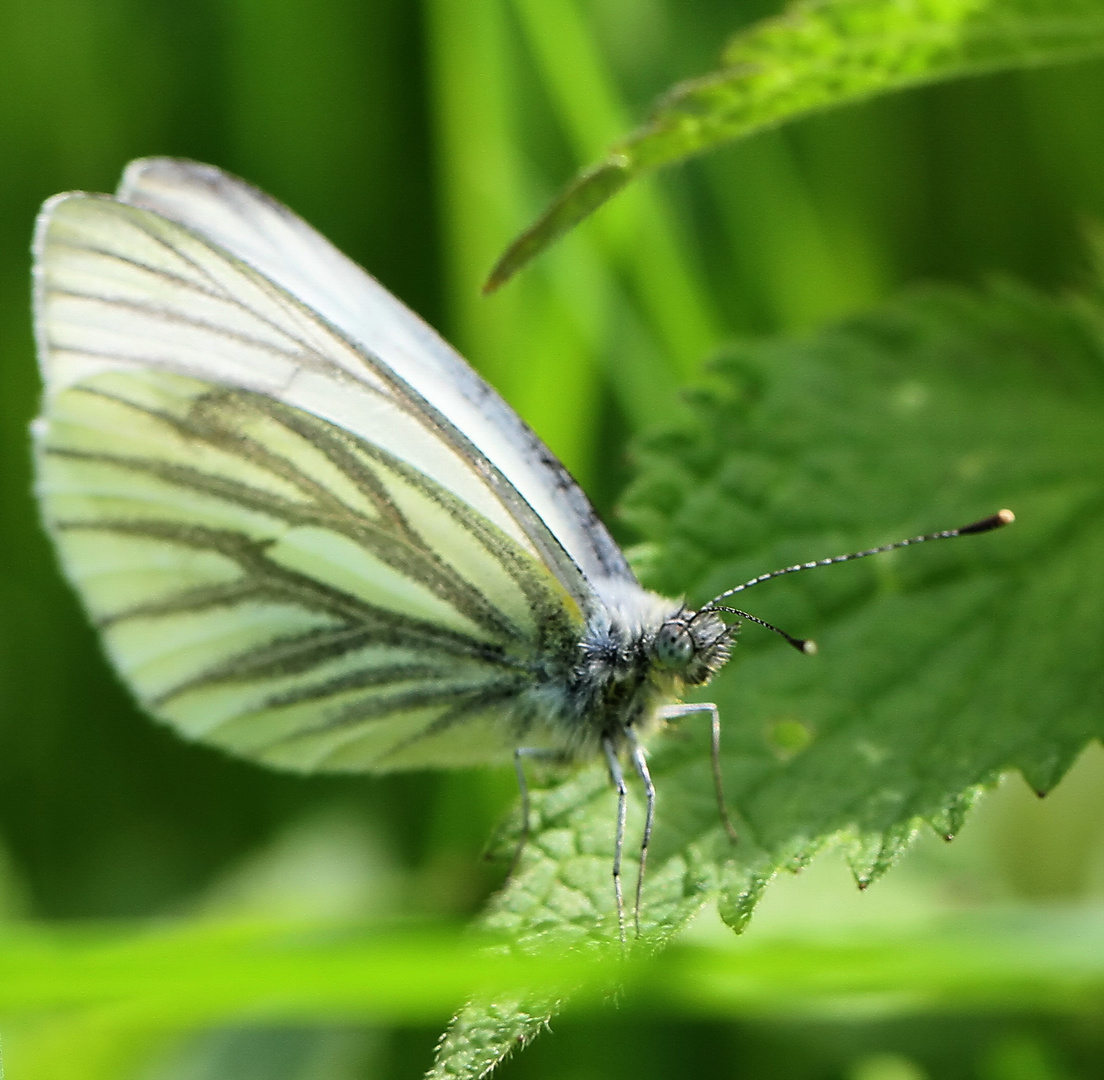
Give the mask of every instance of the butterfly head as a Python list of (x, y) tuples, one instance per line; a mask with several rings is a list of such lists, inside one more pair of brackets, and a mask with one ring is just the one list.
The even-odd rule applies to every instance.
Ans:
[(737, 628), (727, 626), (716, 612), (708, 610), (695, 612), (682, 608), (665, 621), (650, 644), (652, 662), (660, 669), (675, 676), (687, 685), (701, 685), (707, 683), (729, 659)]

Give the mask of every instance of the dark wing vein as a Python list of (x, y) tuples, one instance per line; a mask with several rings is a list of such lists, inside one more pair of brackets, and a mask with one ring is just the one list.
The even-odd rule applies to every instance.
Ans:
[[(373, 695), (361, 701), (355, 701), (335, 710), (320, 723), (304, 727), (291, 736), (284, 737), (280, 742), (287, 743), (357, 726), (370, 721), (385, 719), (393, 714), (442, 705), (450, 705), (449, 713), (461, 708), (464, 714), (515, 698), (526, 682), (515, 677), (488, 682), (485, 678), (466, 683), (454, 681), (438, 686), (427, 684), (385, 695)], [(439, 717), (391, 748), (391, 753), (426, 738), (443, 718)]]
[[(146, 262), (133, 256), (93, 244), (61, 239), (53, 240), (53, 247), (58, 250), (63, 249), (76, 252), (82, 252), (123, 263), (167, 281), (177, 289), (190, 292), (213, 299), (226, 301), (234, 299), (208, 275), (203, 274), (215, 288), (207, 288), (194, 280)], [(92, 298), (107, 299), (100, 294), (94, 298), (85, 293), (79, 294), (51, 287), (51, 292), (61, 292), (65, 294)]]
[[(581, 609), (587, 609), (593, 599), (582, 573), (554, 534), (496, 466), (473, 443), (393, 369), (244, 262), (225, 251), (211, 247), (208, 241), (177, 223), (170, 223), (238, 272), (265, 295), (268, 301), (295, 318), (280, 320), (243, 303), (240, 298), (232, 294), (200, 263), (159, 233), (155, 225), (163, 220), (149, 211), (114, 203), (115, 209), (125, 211), (129, 223), (174, 258), (179, 259), (205, 278), (226, 302), (303, 350), (292, 362), (343, 383), (354, 383), (360, 388), (379, 395), (434, 432), (449, 447), (467, 461), (539, 551), (543, 560)], [(356, 375), (303, 339), (295, 324), (304, 318), (355, 357), (360, 367), (375, 378), (375, 384)], [(234, 339), (234, 331), (175, 313), (179, 320)], [(286, 361), (289, 355), (268, 343), (250, 339), (251, 343)], [(147, 270), (147, 263), (134, 262), (121, 253), (114, 254), (121, 261)], [(167, 317), (167, 313), (159, 305), (147, 309)]]
[[(91, 295), (52, 286), (50, 294), (104, 305), (116, 310), (123, 309), (139, 314), (157, 318), (170, 326), (177, 325), (196, 328), (235, 343), (266, 351), (282, 359), (300, 364), (304, 358), (303, 350), (309, 350), (309, 346), (304, 345), (285, 331), (281, 331), (281, 336), (288, 338), (299, 348), (294, 350), (281, 348), (269, 339), (256, 337), (192, 315), (187, 315), (175, 307), (140, 301), (125, 297), (106, 294)], [(51, 337), (48, 343), (53, 348), (69, 349), (70, 345)], [(114, 356), (114, 353), (100, 354), (81, 348), (80, 352), (87, 355), (99, 355)], [(348, 378), (347, 373), (342, 372), (343, 377)]]
[[(475, 714), (514, 700), (518, 697), (518, 687), (505, 680), (484, 686), (481, 691), (463, 695), (456, 695), (459, 699), (447, 710), (427, 725), (394, 744), (380, 760), (385, 763), (388, 757), (396, 757), (419, 742), (444, 733)], [(523, 718), (514, 716), (514, 726), (520, 728)]]
[[(98, 621), (107, 630), (131, 620), (162, 618), (253, 604), (289, 605), (337, 623), (272, 634), (214, 663), (208, 662), (146, 696), (152, 709), (165, 708), (188, 693), (222, 685), (273, 686), (270, 694), (252, 703), (252, 710), (274, 710), (316, 702), (321, 719), (303, 737), (416, 708), (469, 701), (477, 708), (518, 696), (548, 665), (545, 642), (560, 649), (573, 642), (571, 622), (550, 580), (534, 573), (532, 558), (467, 504), (382, 449), (320, 419), (260, 394), (180, 380), (189, 389), (180, 412), (172, 411), (181, 398), (167, 395), (163, 408), (137, 401), (118, 390), (118, 380), (102, 379), (70, 392), (126, 409), (169, 428), (177, 439), (235, 454), (303, 493), (302, 501), (194, 464), (165, 442), (165, 454), (176, 453), (178, 460), (80, 448), (80, 443), (44, 446), (45, 457), (128, 471), (296, 526), (308, 524), (346, 535), (399, 573), (416, 576), (419, 582), (491, 634), (486, 641), (429, 620), (379, 606), (336, 585), (283, 564), (271, 555), (275, 539), (215, 525), (175, 520), (150, 507), (131, 513), (62, 517), (54, 523), (59, 535), (90, 532), (133, 538), (226, 557), (236, 567), (237, 579), (182, 588), (109, 612)], [(538, 640), (526, 635), (433, 550), (388, 493), (381, 469), (423, 494), (478, 542), (517, 585), (529, 605)], [(333, 466), (381, 517), (375, 522), (348, 505), (289, 458), (240, 430), (253, 418), (279, 423)], [(290, 677), (303, 680), (300, 686), (277, 688)], [(156, 387), (168, 376), (149, 375)], [(339, 706), (332, 698), (356, 698)]]
[[(263, 513), (292, 526), (317, 526), (348, 537), (391, 568), (419, 582), (467, 618), (498, 636), (518, 635), (520, 628), (450, 566), (411, 528), (380, 482), (351, 455), (331, 452), (340, 444), (332, 426), (316, 420), (308, 425), (303, 413), (296, 434), (306, 438), (380, 508), (388, 508), (379, 524), (356, 512), (309, 478), (292, 461), (265, 448), (234, 430), (233, 419), (241, 420), (241, 412), (222, 411), (223, 425), (212, 426), (210, 413), (202, 425), (175, 418), (163, 410), (151, 410), (113, 394), (109, 399), (173, 426), (177, 432), (204, 441), (210, 446), (238, 454), (282, 479), (293, 481), (311, 501), (294, 501), (236, 479), (217, 475), (194, 466), (157, 459), (48, 446), (47, 453), (58, 457), (103, 464), (154, 477), (169, 484)], [(282, 423), (297, 411), (259, 395), (242, 391), (226, 392), (233, 400)], [(466, 515), (458, 520), (466, 527), (478, 519), (466, 508)], [(392, 468), (396, 460), (388, 457), (379, 463)]]

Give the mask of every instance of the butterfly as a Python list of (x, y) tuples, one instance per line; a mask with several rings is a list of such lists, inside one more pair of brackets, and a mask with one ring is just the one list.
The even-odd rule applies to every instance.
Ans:
[[(528, 828), (524, 757), (604, 758), (618, 795), (613, 874), (620, 931), (624, 940), (621, 862), (626, 813), (625, 761), (643, 782), (647, 806), (635, 911), (639, 930), (640, 889), (656, 800), (643, 745), (666, 719), (700, 709), (712, 714), (714, 778), (722, 820), (731, 832), (721, 788), (718, 711), (714, 705), (680, 703), (685, 689), (706, 684), (729, 659), (736, 629), (722, 614), (761, 621), (722, 602), (737, 591), (782, 573), (871, 554), (880, 548), (764, 574), (696, 609), (645, 590), (578, 485), (536, 435), (439, 335), (299, 217), (249, 184), (207, 164), (152, 157), (130, 163), (115, 196), (68, 192), (46, 201), (34, 236), (35, 326), (44, 391), (42, 414), (33, 424), (37, 491), (48, 531), (118, 673), (144, 709), (187, 737), (268, 765), (305, 771), (366, 771), (515, 764)], [(997, 516), (939, 537), (984, 531), (1006, 521)], [(783, 635), (804, 652), (812, 643)]]

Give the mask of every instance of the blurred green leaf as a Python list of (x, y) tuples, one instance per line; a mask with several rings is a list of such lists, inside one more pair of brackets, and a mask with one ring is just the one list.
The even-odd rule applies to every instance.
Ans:
[[(847, 1015), (859, 1012), (867, 1016), (958, 1009), (1036, 1008), (1059, 1013), (1098, 1008), (1104, 988), (1104, 920), (1100, 911), (1051, 910), (982, 912), (887, 931), (864, 928), (847, 932), (775, 935), (720, 946), (680, 945), (621, 969), (617, 999), (622, 1008), (696, 1016)], [(547, 1025), (553, 1005), (540, 1010), (539, 999), (530, 995), (527, 1005), (501, 998), (487, 1008), (468, 1007), (459, 1014), (442, 1043), (430, 1080), (483, 1077), (510, 1052), (521, 1048)]]
[[(1104, 733), (1104, 685), (1099, 672), (1104, 616), (1095, 600), (1104, 570), (1104, 551), (1097, 538), (1104, 457), (1104, 356), (1100, 310), (996, 286), (982, 297), (951, 290), (925, 292), (801, 342), (772, 342), (740, 348), (717, 362), (718, 385), (696, 396), (697, 423), (653, 440), (642, 449), (640, 475), (622, 510), (648, 540), (641, 556), (649, 585), (697, 603), (772, 566), (782, 566), (977, 519), (1008, 504), (1021, 516), (1013, 530), (774, 581), (755, 598), (756, 613), (791, 630), (818, 636), (822, 655), (802, 658), (750, 628), (733, 662), (707, 693), (722, 708), (725, 789), (741, 838), (734, 847), (725, 836), (713, 801), (705, 723), (691, 718), (653, 744), (650, 761), (660, 803), (643, 896), (643, 951), (665, 943), (706, 901), (717, 898), (724, 921), (739, 931), (774, 873), (802, 866), (829, 843), (843, 843), (860, 887), (882, 874), (925, 822), (950, 839), (974, 799), (1002, 770), (1018, 768), (1040, 794), (1054, 785), (1087, 741)], [(617, 937), (610, 873), (615, 799), (600, 765), (533, 794), (535, 837), (484, 922), (529, 949)], [(548, 1013), (521, 1019), (502, 1025), (501, 1051), (530, 1034)], [(457, 1023), (477, 1030), (487, 1019), (472, 1005)], [(629, 820), (639, 838), (639, 799)]]
[[(0, 935), (0, 1002), (13, 1074), (41, 1079), (73, 1075), (73, 1061), (82, 1060), (81, 1075), (128, 1076), (163, 1042), (210, 1025), (260, 1026), (341, 1018), (347, 1022), (414, 1021), (438, 1015), (464, 994), (494, 992), (500, 1019), (518, 1023), (511, 1007), (525, 987), (542, 986), (550, 995), (570, 987), (587, 1003), (609, 998), (614, 987), (620, 1008), (689, 1016), (831, 1015), (860, 1008), (868, 1014), (887, 1015), (952, 1007), (1016, 1008), (1025, 1005), (1058, 1013), (1076, 1013), (1097, 1006), (1104, 992), (1104, 910), (1000, 910), (888, 929), (776, 934), (746, 940), (691, 943), (623, 960), (571, 952), (522, 957), (491, 952), (445, 928), (393, 927), (385, 932), (351, 923), (318, 924), (201, 922), (184, 925), (94, 927), (9, 926)], [(492, 1046), (479, 1043), (476, 1030), (455, 1027), (445, 1042), (455, 1055), (439, 1063), (432, 1076), (479, 1076), (492, 1064)], [(544, 1018), (532, 1016), (534, 1031)]]
[(278, 920), (198, 920), (163, 926), (132, 927), (12, 925), (0, 930), (0, 1015), (69, 1008), (121, 1009), (120, 1017), (180, 1030), (237, 1017), (316, 1019), (342, 1013), (382, 1020), (434, 1019), (468, 994), (491, 988), (506, 993), (529, 985), (534, 975), (553, 987), (587, 979), (587, 959), (575, 956), (530, 958), (496, 955), (447, 926), (370, 925)]
[[(686, 243), (687, 237), (677, 228), (671, 205), (643, 186), (630, 198), (621, 201), (616, 213), (606, 216), (600, 240), (604, 261), (631, 282), (664, 348), (684, 382), (698, 373), (702, 359), (724, 337), (695, 253)], [(576, 160), (588, 160), (627, 126), (629, 111), (620, 99), (617, 82), (575, 0), (514, 0), (513, 6), (562, 129), (572, 145)]]
[(736, 35), (724, 49), (719, 70), (674, 86), (657, 104), (648, 123), (613, 145), (604, 159), (585, 170), (562, 191), (540, 218), (511, 244), (492, 270), (484, 289), (495, 290), (533, 258), (639, 176), (723, 143), (810, 113), (911, 86), (1002, 69), (1058, 62), (1097, 54), (1104, 50), (1104, 4), (1096, 0), (847, 0), (794, 4), (788, 11)]

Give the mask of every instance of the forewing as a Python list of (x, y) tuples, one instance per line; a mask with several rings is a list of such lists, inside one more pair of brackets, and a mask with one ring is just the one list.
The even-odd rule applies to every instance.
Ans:
[(385, 768), (494, 760), (508, 755), (530, 717), (525, 690), (579, 634), (590, 593), (574, 565), (500, 472), (400, 379), (256, 271), (173, 222), (104, 197), (67, 196), (46, 205), (36, 241), (36, 327), (46, 390), (43, 416), (36, 424), (40, 498), (68, 572), (102, 630), (115, 663), (145, 706), (190, 734), (251, 757), (300, 768)]
[(256, 268), (313, 309), (369, 353), (381, 358), (441, 413), (447, 416), (498, 468), (554, 534), (575, 563), (591, 581), (610, 578), (636, 582), (620, 550), (594, 512), (585, 495), (556, 458), (493, 389), (442, 338), (369, 275), (287, 208), (244, 182), (213, 167), (176, 159), (153, 158), (133, 162), (126, 170), (117, 196), (122, 201), (154, 210), (189, 227)]

